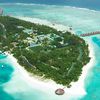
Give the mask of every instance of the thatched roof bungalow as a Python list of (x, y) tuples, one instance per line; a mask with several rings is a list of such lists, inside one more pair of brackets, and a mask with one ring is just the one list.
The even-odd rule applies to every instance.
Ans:
[(64, 89), (59, 88), (59, 90), (58, 88), (55, 92), (55, 94), (59, 95), (63, 95), (65, 93)]

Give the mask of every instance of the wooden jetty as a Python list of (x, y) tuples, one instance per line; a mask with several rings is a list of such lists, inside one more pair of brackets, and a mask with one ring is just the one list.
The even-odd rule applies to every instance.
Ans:
[(92, 36), (93, 35), (100, 34), (100, 31), (96, 31), (94, 32), (87, 33), (81, 34), (80, 35), (81, 37)]

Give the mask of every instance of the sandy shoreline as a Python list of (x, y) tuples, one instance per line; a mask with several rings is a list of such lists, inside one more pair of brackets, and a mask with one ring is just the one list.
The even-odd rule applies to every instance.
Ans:
[[(24, 77), (24, 80), (30, 85), (34, 88), (39, 89), (45, 92), (49, 91), (48, 90), (53, 93), (54, 93), (57, 88), (63, 88), (64, 86), (56, 84), (54, 81), (50, 80), (44, 81), (40, 79), (39, 78), (39, 77), (34, 76), (34, 77), (29, 73), (21, 66), (18, 64), (16, 59), (10, 54), (8, 54), (8, 57), (13, 64), (16, 72), (17, 69), (18, 73), (20, 73), (21, 77)], [(90, 52), (89, 57), (91, 57), (91, 59), (89, 63), (83, 67), (83, 71), (81, 76), (80, 76), (78, 81), (74, 83), (73, 81), (72, 86), (72, 87), (68, 89), (69, 88), (65, 88), (65, 92), (66, 92), (65, 94), (81, 95), (86, 95), (85, 87), (84, 84), (85, 86), (84, 82), (87, 75), (92, 66), (93, 66), (94, 62), (94, 56), (93, 47), (90, 40), (88, 41), (87, 41), (89, 45), (89, 50)], [(45, 25), (49, 25), (51, 27), (58, 29), (62, 31), (64, 30), (64, 31), (66, 30), (70, 31), (69, 29), (62, 25), (51, 25), (53, 24), (47, 21), (44, 22), (44, 21), (36, 19), (35, 17), (35, 19), (31, 18), (32, 19), (24, 17), (19, 18), (27, 21), (30, 21), (35, 23), (39, 23), (40, 25), (40, 23)], [(75, 92), (76, 91), (78, 92)]]
[[(31, 86), (36, 89), (40, 90), (44, 92), (51, 91), (49, 92), (54, 93), (57, 88), (63, 88), (64, 86), (57, 84), (53, 81), (52, 80), (48, 80), (44, 81), (39, 78), (40, 77), (33, 76), (28, 72), (24, 69), (25, 68), (21, 66), (17, 63), (17, 59), (12, 56), (14, 55), (8, 54), (8, 59), (10, 59), (10, 60), (14, 66), (13, 66), (15, 70), (16, 71), (22, 76), (20, 77), (24, 77), (24, 80)], [(90, 68), (93, 66), (94, 62), (94, 57), (93, 48), (90, 42), (87, 44), (89, 44), (89, 48), (90, 52), (89, 57), (90, 55), (91, 59), (89, 63), (83, 67), (83, 71), (82, 74), (77, 82), (74, 83), (73, 81), (72, 86), (71, 88), (65, 88), (65, 92), (66, 92), (65, 94), (80, 95), (86, 95), (86, 92), (84, 86), (84, 81), (86, 77), (86, 76), (88, 73)], [(78, 92), (75, 92), (76, 91)]]
[(44, 25), (46, 25), (50, 27), (54, 28), (59, 31), (68, 31), (74, 34), (74, 31), (69, 29), (71, 28), (69, 26), (65, 26), (61, 24), (56, 24), (55, 22), (53, 23), (46, 20), (42, 20), (38, 18), (33, 18), (27, 17), (13, 16), (13, 17), (23, 20), (37, 24)]
[(89, 63), (84, 66), (83, 65), (83, 70), (81, 76), (80, 76), (78, 81), (74, 83), (73, 81), (72, 86), (73, 87), (77, 90), (76, 91), (80, 90), (78, 91), (81, 92), (83, 91), (84, 94), (86, 94), (85, 87), (85, 79), (87, 75), (89, 72), (89, 71), (93, 66), (95, 62), (95, 59), (93, 47), (91, 40), (87, 40), (87, 42), (89, 46), (90, 47), (88, 47), (90, 52), (89, 53), (89, 57), (91, 58)]

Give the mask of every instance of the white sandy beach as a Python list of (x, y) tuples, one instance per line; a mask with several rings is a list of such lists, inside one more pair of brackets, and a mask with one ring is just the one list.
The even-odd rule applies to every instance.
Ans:
[[(38, 89), (46, 93), (46, 92), (50, 91), (50, 93), (54, 93), (57, 88), (63, 88), (64, 86), (56, 84), (54, 81), (50, 80), (48, 80), (44, 81), (39, 78), (40, 77), (33, 76), (29, 73), (22, 67), (18, 64), (16, 59), (10, 54), (8, 54), (8, 57), (13, 64), (15, 69), (15, 73), (14, 73), (16, 76), (16, 70), (18, 74), (19, 72), (19, 76), (23, 78), (28, 84), (34, 88)], [(70, 88), (65, 88), (65, 93), (66, 91), (65, 96), (66, 94), (69, 95), (67, 94), (76, 95), (86, 95), (86, 92), (84, 86), (84, 82), (87, 75), (92, 66), (93, 66), (94, 62), (94, 58), (93, 45), (92, 47), (91, 42), (89, 39), (88, 41), (90, 54), (89, 55), (91, 58), (90, 62), (86, 65), (83, 67), (83, 71), (82, 74), (77, 82), (73, 83), (72, 82), (72, 87)], [(41, 20), (35, 19), (31, 19), (22, 17), (19, 19), (27, 20), (25, 21), (30, 21), (36, 23), (48, 25), (53, 27), (57, 29), (64, 30), (66, 29), (66, 27), (62, 25), (52, 25), (52, 23), (45, 21), (45, 22)], [(6, 89), (4, 90), (9, 92), (9, 89), (4, 88)], [(16, 93), (16, 90), (15, 91)]]
[[(79, 80), (77, 82), (74, 83), (74, 82), (72, 83), (72, 87), (74, 91), (76, 90), (76, 91), (78, 91), (78, 93), (86, 94), (86, 91), (85, 91), (85, 79), (91, 68), (92, 68), (95, 62), (94, 50), (93, 50), (94, 49), (91, 40), (87, 40), (87, 42), (89, 46), (89, 51), (90, 51), (89, 56), (91, 59), (90, 59), (90, 62), (87, 65), (83, 66), (83, 71), (82, 71), (82, 75), (79, 77)], [(75, 89), (75, 90), (74, 90)]]
[[(17, 62), (17, 61), (12, 55), (8, 54), (8, 59), (10, 59), (10, 60), (14, 66), (13, 66), (15, 70), (14, 74), (17, 79), (16, 75), (19, 74), (19, 76), (23, 78), (25, 82), (26, 82), (33, 88), (37, 89), (46, 93), (47, 93), (48, 90), (51, 94), (55, 94), (54, 93), (57, 88), (63, 88), (64, 86), (56, 84), (55, 82), (51, 80), (47, 80), (43, 81), (43, 80), (36, 76), (33, 76), (24, 69), (24, 67), (20, 66)], [(89, 41), (89, 45), (90, 55), (89, 55), (91, 58), (90, 62), (85, 66), (84, 65), (82, 74), (77, 82), (73, 83), (72, 82), (72, 87), (70, 88), (65, 88), (65, 93), (66, 91), (65, 95), (69, 95), (67, 94), (74, 95), (81, 95), (81, 96), (86, 94), (86, 92), (84, 86), (84, 81), (86, 77), (86, 76), (93, 65), (94, 63), (94, 57), (93, 48), (90, 42)], [(16, 89), (14, 90), (13, 88), (13, 92), (14, 92), (18, 91)], [(9, 86), (7, 90), (9, 93)]]
[(72, 29), (71, 31), (69, 26), (65, 26), (60, 24), (56, 24), (55, 22), (53, 23), (46, 20), (42, 20), (38, 18), (34, 18), (26, 17), (14, 16), (16, 18), (30, 22), (42, 25), (46, 25), (53, 28), (57, 29), (59, 31), (68, 31), (74, 34), (73, 30)]

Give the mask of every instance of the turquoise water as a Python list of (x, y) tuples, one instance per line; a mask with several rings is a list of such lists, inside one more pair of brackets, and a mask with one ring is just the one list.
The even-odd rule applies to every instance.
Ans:
[[(99, 96), (100, 90), (100, 35), (96, 35), (88, 38), (83, 38), (87, 41), (88, 40), (92, 41), (93, 49), (94, 47), (95, 61), (96, 61), (95, 63), (90, 70), (85, 80), (85, 89), (87, 93), (85, 96), (73, 95), (69, 95), (58, 97), (60, 96), (55, 96), (54, 93), (50, 93), (49, 90), (47, 94), (42, 91), (41, 90), (32, 88), (28, 83), (24, 81), (23, 77), (20, 77), (20, 75), (14, 67), (15, 65), (11, 63), (11, 61), (6, 57), (2, 55), (0, 55), (0, 100), (67, 100), (100, 100), (100, 94)], [(93, 11), (85, 9), (82, 9), (64, 6), (59, 6), (39, 5), (35, 5), (10, 4), (0, 4), (0, 7), (4, 8), (5, 14), (23, 17), (24, 16), (25, 18), (25, 16), (33, 18), (39, 18), (39, 19), (51, 21), (52, 23), (56, 23), (61, 24), (68, 26), (72, 26), (74, 31), (77, 33), (75, 34), (81, 34), (85, 32), (88, 32), (100, 30), (100, 12), (98, 11)], [(5, 67), (3, 68), (1, 67), (2, 63)]]
[[(12, 74), (14, 70), (13, 69), (10, 65), (9, 63), (4, 62), (4, 61), (6, 58), (6, 56), (2, 55), (0, 55), (0, 100), (13, 100), (13, 99), (9, 94), (4, 91), (3, 86), (5, 84), (11, 79)], [(3, 64), (4, 67), (2, 67)]]

